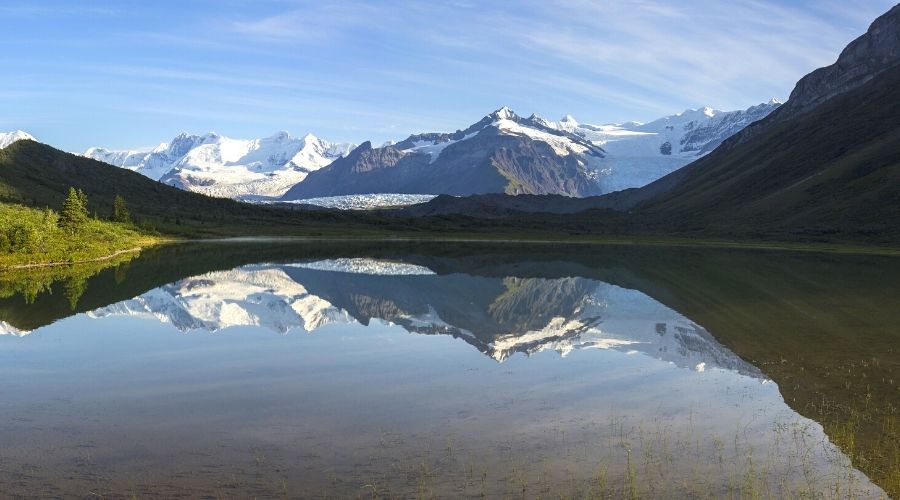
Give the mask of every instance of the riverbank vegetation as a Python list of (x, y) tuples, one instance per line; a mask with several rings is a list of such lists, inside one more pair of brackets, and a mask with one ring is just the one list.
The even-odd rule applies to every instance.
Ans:
[(0, 204), (0, 269), (14, 268), (56, 263), (73, 263), (105, 258), (123, 252), (148, 246), (164, 240), (161, 236), (132, 225), (123, 214), (127, 215), (124, 199), (117, 201), (118, 211), (111, 215), (119, 217), (119, 222), (104, 220), (87, 212), (87, 197), (82, 191), (71, 189), (59, 213), (51, 208), (39, 209), (12, 204)]

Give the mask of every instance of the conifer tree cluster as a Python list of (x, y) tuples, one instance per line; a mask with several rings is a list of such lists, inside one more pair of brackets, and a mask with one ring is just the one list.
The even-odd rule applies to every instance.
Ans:
[(87, 196), (82, 190), (70, 187), (69, 192), (64, 202), (59, 218), (59, 227), (70, 234), (74, 234), (88, 221)]

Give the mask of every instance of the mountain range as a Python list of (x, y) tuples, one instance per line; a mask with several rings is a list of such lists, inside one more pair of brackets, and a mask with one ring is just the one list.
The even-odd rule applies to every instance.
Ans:
[[(637, 122), (603, 125), (580, 124), (570, 115), (559, 121), (547, 121), (535, 115), (523, 119), (504, 106), (467, 128), (453, 133), (428, 133), (412, 135), (402, 141), (375, 148), (369, 141), (359, 146), (346, 143), (329, 143), (310, 134), (298, 139), (283, 131), (264, 139), (238, 140), (211, 133), (202, 136), (183, 133), (150, 149), (114, 150), (93, 146), (82, 155), (134, 171), (166, 184), (207, 195), (248, 200), (273, 197), (288, 201), (350, 195), (392, 194), (443, 195), (467, 195), (480, 193), (595, 195), (645, 185), (711, 151), (724, 139), (775, 110), (781, 104), (774, 100), (741, 111), (723, 112), (706, 107), (669, 116), (644, 124)], [(310, 172), (323, 171), (308, 178)]]

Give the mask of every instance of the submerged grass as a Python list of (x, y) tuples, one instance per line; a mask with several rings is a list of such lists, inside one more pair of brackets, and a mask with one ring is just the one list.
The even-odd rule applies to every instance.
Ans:
[(562, 455), (535, 461), (530, 457), (501, 454), (497, 456), (460, 453), (432, 454), (413, 463), (393, 455), (372, 457), (373, 461), (388, 466), (388, 472), (366, 479), (353, 472), (336, 476), (322, 498), (350, 497), (380, 499), (397, 498), (561, 498), (581, 499), (710, 498), (752, 499), (803, 498), (816, 499), (887, 498), (884, 493), (863, 483), (865, 477), (855, 471), (850, 461), (825, 441), (818, 441), (808, 423), (794, 422), (777, 424), (771, 431), (769, 440), (757, 448), (740, 427), (729, 437), (703, 435), (692, 429), (677, 430), (657, 420), (650, 427), (628, 427), (621, 420), (612, 419), (606, 444), (565, 442)]
[[(266, 454), (266, 449), (248, 449), (243, 466), (236, 464), (168, 477), (128, 477), (118, 485), (110, 482), (108, 474), (89, 474), (82, 495), (110, 498), (140, 498), (173, 495), (219, 498), (326, 498), (391, 499), (397, 498), (626, 499), (679, 498), (704, 499), (770, 499), (793, 498), (817, 499), (888, 498), (871, 484), (807, 420), (776, 422), (761, 440), (739, 424), (732, 435), (717, 435), (704, 432), (701, 425), (676, 427), (664, 420), (634, 424), (613, 416), (603, 430), (605, 437), (587, 442), (562, 430), (549, 431), (553, 438), (552, 448), (528, 454), (496, 442), (455, 441), (452, 450), (442, 446), (438, 436), (411, 449), (405, 436), (395, 435), (384, 444), (373, 440), (374, 446), (361, 445), (349, 463), (332, 468), (324, 464)], [(16, 490), (29, 482), (9, 481), (11, 494), (27, 493)], [(6, 481), (8, 471), (0, 470), (0, 480)]]

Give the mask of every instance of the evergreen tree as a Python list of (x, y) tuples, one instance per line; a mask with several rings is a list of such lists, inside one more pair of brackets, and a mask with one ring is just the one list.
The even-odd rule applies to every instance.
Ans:
[(71, 187), (63, 206), (59, 219), (59, 227), (71, 234), (76, 233), (86, 222), (88, 218), (87, 203), (87, 199), (86, 194), (82, 191)]
[(114, 199), (113, 206), (113, 212), (112, 217), (113, 221), (121, 223), (130, 223), (131, 221), (130, 216), (125, 199), (121, 195), (116, 195)]

